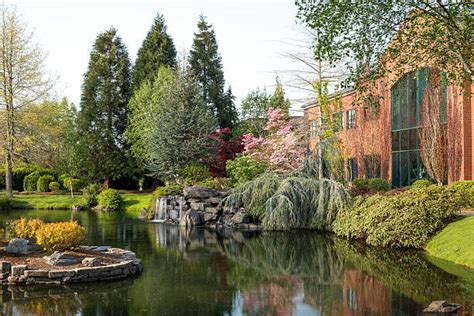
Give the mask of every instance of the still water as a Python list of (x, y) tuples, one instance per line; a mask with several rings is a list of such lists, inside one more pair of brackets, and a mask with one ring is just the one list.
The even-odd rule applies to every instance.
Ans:
[(474, 271), (436, 260), (418, 252), (385, 252), (352, 244), (347, 241), (311, 232), (285, 233), (267, 233), (236, 231), (212, 231), (204, 229), (183, 230), (178, 227), (146, 222), (131, 218), (122, 213), (106, 213), (59, 211), (5, 211), (0, 214), (0, 228), (10, 219), (21, 217), (38, 218), (46, 221), (77, 220), (88, 229), (88, 243), (92, 245), (110, 245), (133, 250), (144, 262), (144, 272), (138, 278), (121, 282), (49, 287), (2, 287), (0, 298), (0, 315), (64, 315), (322, 315), (417, 315), (433, 300), (443, 299), (465, 305), (460, 315), (474, 315)]

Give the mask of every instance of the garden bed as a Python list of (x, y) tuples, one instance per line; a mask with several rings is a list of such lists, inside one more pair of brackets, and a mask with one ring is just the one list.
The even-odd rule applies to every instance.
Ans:
[[(137, 275), (143, 270), (143, 265), (133, 252), (119, 248), (87, 246), (82, 246), (76, 251), (69, 251), (61, 252), (60, 255), (76, 261), (75, 263), (64, 265), (54, 265), (41, 253), (19, 254), (13, 254), (5, 252), (4, 248), (0, 248), (0, 257), (3, 259), (0, 262), (0, 283), (5, 284), (29, 285), (38, 284), (63, 284), (84, 282), (107, 281), (126, 279)], [(90, 262), (94, 260), (94, 264), (91, 266)]]

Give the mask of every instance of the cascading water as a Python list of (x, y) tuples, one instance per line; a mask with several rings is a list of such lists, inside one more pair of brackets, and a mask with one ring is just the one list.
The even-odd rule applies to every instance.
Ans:
[(154, 222), (164, 222), (170, 220), (179, 221), (183, 212), (184, 206), (186, 202), (183, 196), (167, 196), (161, 197), (157, 199), (154, 217)]

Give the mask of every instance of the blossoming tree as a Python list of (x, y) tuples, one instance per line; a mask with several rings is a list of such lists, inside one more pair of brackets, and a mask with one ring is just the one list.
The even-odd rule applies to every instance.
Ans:
[(282, 111), (278, 109), (270, 109), (268, 112), (268, 121), (265, 130), (265, 135), (257, 137), (251, 134), (243, 135), (244, 155), (252, 158), (267, 165), (267, 171), (281, 173), (289, 172), (301, 169), (303, 165), (306, 148), (299, 140), (298, 135), (294, 132), (293, 125)]

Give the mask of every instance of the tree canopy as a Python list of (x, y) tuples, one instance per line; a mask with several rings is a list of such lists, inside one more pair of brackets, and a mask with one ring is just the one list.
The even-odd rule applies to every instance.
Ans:
[(220, 128), (233, 127), (237, 119), (237, 114), (234, 103), (234, 98), (230, 89), (225, 92), (225, 83), (221, 56), (218, 50), (218, 46), (214, 30), (212, 25), (208, 24), (204, 16), (200, 16), (198, 24), (198, 32), (194, 34), (194, 38), (189, 57), (189, 62), (190, 66), (202, 88), (205, 102), (216, 117), (217, 123)]
[[(405, 67), (417, 68), (428, 60), (448, 73), (449, 79), (460, 82), (473, 75), (472, 68), (474, 14), (474, 8), (471, 1), (430, 0), (388, 1), (371, 0), (367, 1), (311, 1), (297, 0), (298, 16), (306, 25), (317, 33), (317, 39), (314, 44), (314, 49), (317, 56), (334, 64), (344, 63), (350, 72), (345, 84), (351, 84), (362, 78), (375, 78), (391, 71), (403, 73)], [(382, 57), (393, 62), (389, 67), (380, 62)]]
[(129, 169), (128, 150), (124, 135), (127, 122), (127, 106), (131, 93), (131, 65), (127, 49), (118, 35), (115, 27), (110, 29), (98, 35), (90, 55), (90, 59), (87, 71), (84, 77), (81, 99), (81, 110), (79, 114), (79, 130), (85, 150), (80, 156), (85, 163), (84, 170), (90, 178), (104, 180), (108, 185), (108, 180), (117, 178), (127, 173)]
[(152, 82), (155, 78), (160, 67), (166, 65), (172, 67), (176, 67), (176, 50), (172, 38), (167, 32), (167, 28), (163, 15), (157, 14), (153, 24), (141, 46), (138, 52), (133, 71), (132, 80), (132, 84), (133, 90), (138, 89), (141, 83), (145, 80)]

